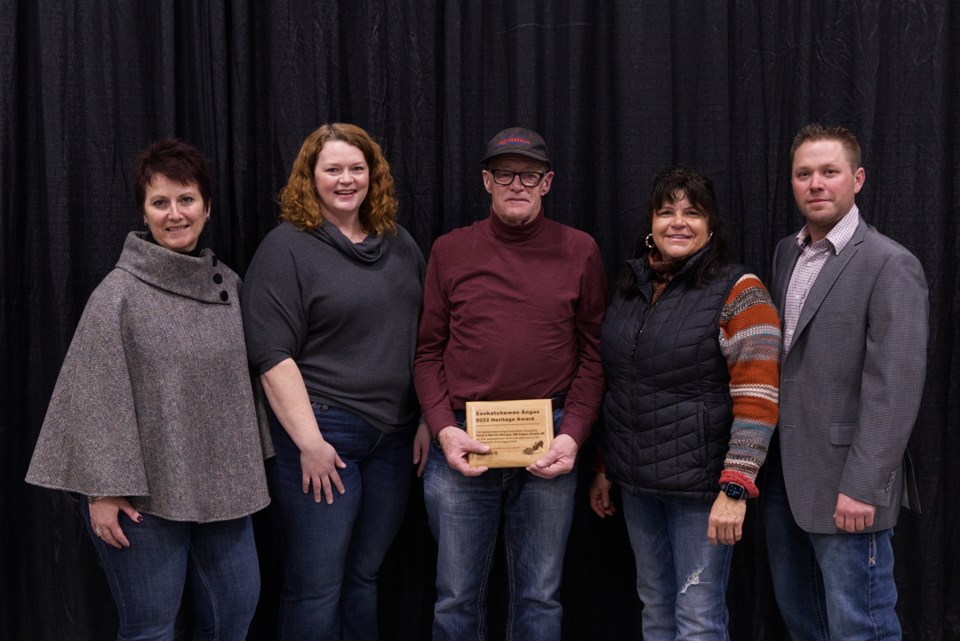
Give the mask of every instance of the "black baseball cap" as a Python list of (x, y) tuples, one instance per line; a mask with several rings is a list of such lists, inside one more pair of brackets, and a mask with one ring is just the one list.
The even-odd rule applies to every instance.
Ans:
[(532, 158), (549, 164), (549, 159), (545, 142), (541, 136), (532, 130), (520, 127), (513, 127), (504, 130), (495, 135), (488, 143), (482, 162), (485, 163), (493, 157), (506, 154), (516, 154)]

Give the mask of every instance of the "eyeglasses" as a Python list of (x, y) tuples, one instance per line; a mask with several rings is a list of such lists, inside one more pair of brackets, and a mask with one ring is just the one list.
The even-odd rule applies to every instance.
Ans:
[(530, 171), (520, 172), (515, 172), (507, 170), (495, 169), (486, 170), (491, 174), (495, 183), (506, 186), (512, 184), (515, 177), (519, 176), (522, 185), (529, 188), (535, 187), (540, 184), (547, 172), (534, 172)]

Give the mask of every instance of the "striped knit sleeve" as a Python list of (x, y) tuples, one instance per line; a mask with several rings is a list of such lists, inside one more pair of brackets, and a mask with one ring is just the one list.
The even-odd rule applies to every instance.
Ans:
[(765, 459), (778, 416), (779, 367), (781, 343), (781, 329), (778, 315), (767, 289), (754, 274), (746, 274), (739, 279), (729, 293), (721, 313), (719, 342), (721, 351), (726, 358), (730, 377), (730, 392), (733, 403), (733, 419), (729, 446), (719, 483), (733, 482), (744, 485), (752, 499), (760, 494), (754, 481)]

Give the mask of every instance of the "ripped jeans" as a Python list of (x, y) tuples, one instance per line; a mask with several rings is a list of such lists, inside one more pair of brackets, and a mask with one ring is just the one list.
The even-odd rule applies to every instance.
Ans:
[(725, 596), (733, 550), (733, 546), (719, 545), (713, 548), (707, 538), (708, 520), (713, 501), (693, 499), (640, 496), (622, 491), (623, 511), (636, 563), (637, 591), (642, 604), (642, 629), (644, 641), (668, 641), (691, 639), (728, 640), (728, 615)]

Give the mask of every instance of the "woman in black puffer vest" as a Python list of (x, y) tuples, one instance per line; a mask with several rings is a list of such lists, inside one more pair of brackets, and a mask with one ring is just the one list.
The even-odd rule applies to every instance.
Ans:
[(727, 230), (717, 211), (712, 182), (694, 170), (678, 166), (658, 174), (646, 206), (644, 228), (621, 274), (617, 292), (604, 320), (601, 351), (607, 388), (603, 406), (604, 461), (591, 486), (591, 506), (601, 518), (614, 512), (609, 490), (615, 482), (622, 490), (622, 504), (637, 567), (637, 591), (643, 603), (643, 639), (728, 639), (725, 595), (733, 544), (740, 540), (747, 499), (758, 495), (755, 479), (776, 423), (780, 329), (777, 313), (762, 282), (743, 268), (730, 263)]

